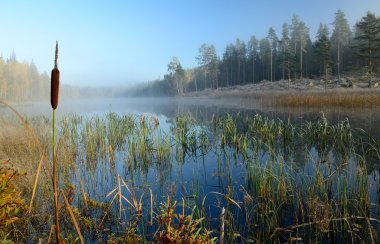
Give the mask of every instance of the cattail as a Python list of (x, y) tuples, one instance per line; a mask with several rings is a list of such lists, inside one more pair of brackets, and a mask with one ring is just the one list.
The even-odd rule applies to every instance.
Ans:
[(59, 77), (60, 73), (57, 66), (58, 52), (58, 42), (56, 42), (55, 57), (55, 64), (54, 68), (51, 73), (51, 105), (54, 110), (57, 108), (58, 104), (59, 86)]

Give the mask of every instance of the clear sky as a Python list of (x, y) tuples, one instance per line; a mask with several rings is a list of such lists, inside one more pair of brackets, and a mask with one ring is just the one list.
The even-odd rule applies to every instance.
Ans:
[(258, 38), (266, 37), (269, 27), (274, 28), (280, 37), (282, 22), (290, 22), (293, 15), (298, 15), (310, 29), (310, 34), (313, 39), (320, 22), (331, 24), (334, 18), (334, 13), (339, 9), (344, 11), (351, 26), (369, 11), (380, 16), (380, 0), (374, 0), (206, 0), (170, 1), (166, 0), (82, 1), (59, 1), (3, 0), (0, 4), (0, 53), (6, 60), (14, 49), (18, 60), (30, 62), (32, 58), (39, 70), (49, 72), (53, 67), (55, 40), (59, 41), (59, 66), (61, 73), (61, 81), (66, 84), (81, 85), (125, 85), (162, 78), (172, 57), (177, 56), (185, 68), (195, 67), (199, 47), (204, 43), (214, 44), (220, 56), (227, 45), (239, 38), (247, 42), (253, 34)]

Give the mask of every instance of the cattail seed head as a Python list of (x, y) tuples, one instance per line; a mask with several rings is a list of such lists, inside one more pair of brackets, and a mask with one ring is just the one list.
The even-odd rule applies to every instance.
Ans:
[(58, 42), (56, 42), (55, 59), (55, 64), (54, 68), (51, 73), (51, 105), (54, 110), (57, 108), (58, 104), (59, 85), (59, 78), (60, 72), (59, 72), (57, 63), (58, 57)]

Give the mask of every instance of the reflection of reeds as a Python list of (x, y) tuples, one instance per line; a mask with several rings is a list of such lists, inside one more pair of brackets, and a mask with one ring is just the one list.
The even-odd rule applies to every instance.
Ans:
[[(199, 230), (207, 240), (217, 236), (228, 242), (251, 241), (263, 242), (308, 241), (334, 241), (336, 237), (348, 241), (377, 241), (376, 230), (378, 223), (372, 210), (380, 208), (369, 201), (367, 166), (368, 153), (379, 155), (379, 145), (353, 130), (347, 120), (331, 125), (323, 115), (319, 120), (298, 125), (258, 115), (250, 117), (229, 116), (216, 118), (200, 125), (193, 121), (185, 121), (187, 117), (178, 118), (172, 128), (172, 133), (160, 131), (155, 120), (145, 116), (120, 115), (114, 113), (88, 118), (76, 115), (64, 119), (59, 133), (61, 149), (57, 151), (61, 166), (70, 173), (60, 173), (62, 189), (73, 180), (74, 172), (78, 180), (74, 182), (81, 190), (86, 208), (81, 208), (80, 203), (70, 200), (70, 194), (65, 190), (68, 201), (62, 198), (64, 204), (61, 208), (62, 236), (68, 242), (68, 225), (66, 219), (76, 217), (70, 223), (71, 228), (83, 231), (85, 240), (93, 240), (93, 235), (106, 236), (116, 241), (139, 240), (157, 241), (167, 237), (171, 241), (177, 234), (181, 239), (186, 232), (191, 236)], [(187, 159), (205, 159), (205, 164), (211, 164), (210, 159), (216, 155), (218, 162), (216, 176), (222, 192), (203, 192), (200, 179), (194, 179), (189, 183), (192, 188), (184, 184), (177, 188), (170, 172), (176, 147), (183, 153), (179, 159), (181, 163), (187, 163)], [(88, 197), (83, 186), (99, 185), (103, 182), (110, 183), (106, 192), (95, 192), (99, 203), (95, 204), (90, 193)], [(160, 178), (151, 182), (159, 181), (163, 193), (156, 194), (157, 185), (149, 185), (152, 179), (146, 179), (148, 172)], [(178, 198), (164, 203), (160, 200), (183, 193), (182, 202)], [(106, 228), (122, 230), (122, 234), (110, 235)], [(234, 166), (240, 167), (239, 180), (231, 171)], [(314, 155), (298, 158), (298, 152)], [(119, 175), (121, 166), (127, 169), (125, 175)], [(221, 230), (206, 236), (209, 229)], [(164, 189), (167, 184), (174, 185), (168, 190)], [(103, 198), (108, 191), (111, 198)], [(95, 227), (99, 221), (103, 229)], [(242, 187), (234, 185), (237, 180)], [(94, 206), (104, 204), (104, 208)], [(76, 162), (81, 162), (76, 169)], [(176, 206), (181, 207), (179, 212)]]

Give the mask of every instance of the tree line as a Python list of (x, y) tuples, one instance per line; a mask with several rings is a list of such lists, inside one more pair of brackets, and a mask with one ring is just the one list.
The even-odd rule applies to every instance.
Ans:
[(247, 41), (237, 38), (235, 42), (227, 45), (221, 57), (219, 57), (213, 44), (203, 44), (199, 49), (196, 59), (198, 66), (190, 69), (184, 69), (177, 57), (173, 57), (168, 66), (168, 71), (163, 79), (150, 82), (136, 91), (140, 95), (149, 95), (153, 94), (160, 95), (181, 95), (187, 92), (203, 90), (208, 88), (213, 89), (237, 85), (242, 85), (264, 81), (288, 80), (288, 84), (295, 80), (306, 78), (322, 78), (326, 82), (333, 76), (341, 78), (342, 73), (359, 72), (367, 74), (371, 82), (379, 65), (378, 60), (380, 56), (380, 18), (370, 12), (354, 25), (351, 29), (343, 11), (338, 10), (333, 21), (331, 33), (328, 25), (321, 23), (313, 42), (306, 24), (295, 14), (290, 23), (283, 23), (281, 33), (277, 33), (271, 26), (266, 37), (259, 39), (254, 35)]
[[(29, 101), (46, 100), (50, 98), (50, 75), (45, 72), (40, 73), (33, 61), (29, 62), (19, 62), (16, 58), (15, 50), (13, 51), (9, 58), (5, 60), (0, 55), (0, 100), (7, 101), (12, 101), (16, 102)], [(79, 98), (110, 97), (120, 97), (124, 95), (122, 91), (126, 89), (125, 87), (82, 87), (64, 84), (60, 84), (60, 93), (59, 95), (60, 99)]]
[(40, 73), (32, 60), (30, 63), (17, 61), (15, 52), (13, 51), (10, 57), (6, 60), (2, 57), (0, 57), (0, 99), (10, 101), (38, 100), (42, 98), (48, 98), (50, 95), (50, 76), (45, 73)]

